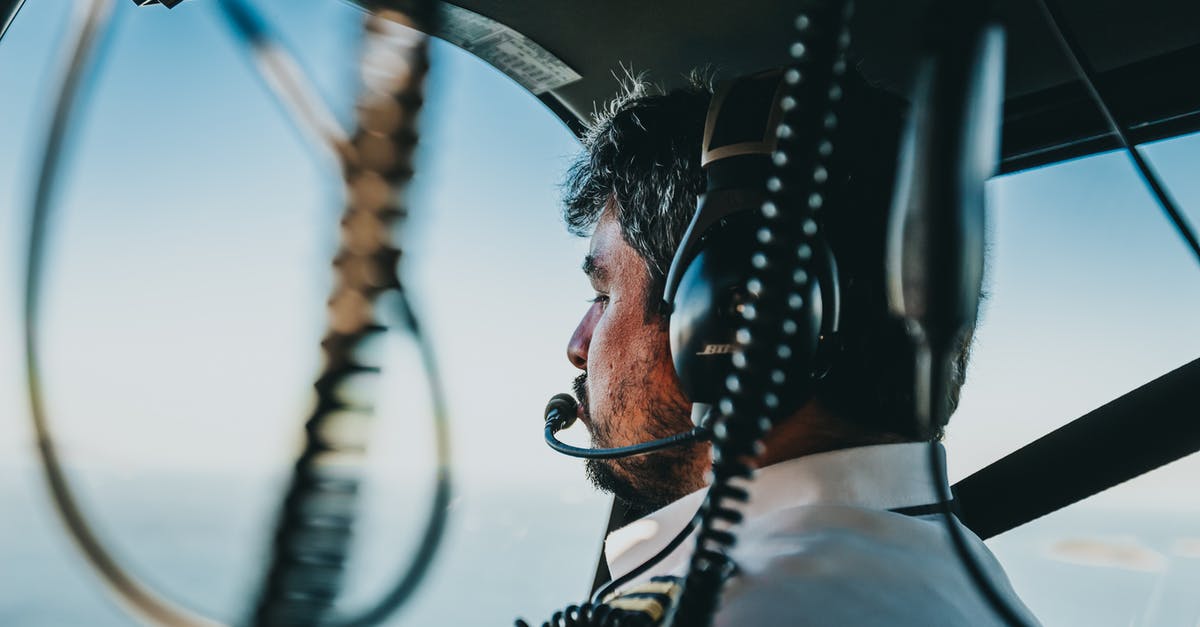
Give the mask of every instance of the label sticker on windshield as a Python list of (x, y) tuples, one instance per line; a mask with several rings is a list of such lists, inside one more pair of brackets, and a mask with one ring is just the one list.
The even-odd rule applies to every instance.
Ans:
[(496, 67), (535, 95), (539, 95), (578, 80), (582, 77), (550, 52), (520, 33), (487, 17), (460, 7), (442, 3), (441, 24), (437, 36), (472, 53)]

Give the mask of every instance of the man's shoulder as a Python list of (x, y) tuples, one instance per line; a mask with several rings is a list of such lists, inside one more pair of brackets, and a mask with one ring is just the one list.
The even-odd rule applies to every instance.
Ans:
[(788, 508), (748, 521), (738, 536), (738, 546), (733, 552), (741, 573), (749, 580), (768, 579), (775, 582), (818, 580), (824, 585), (864, 584), (915, 585), (925, 578), (945, 575), (949, 547), (944, 528), (935, 521), (905, 516), (892, 512), (845, 506), (823, 505)]
[(844, 505), (820, 504), (784, 508), (747, 520), (738, 534), (740, 546), (752, 556), (769, 557), (776, 555), (801, 555), (815, 559), (830, 553), (842, 556), (861, 554), (864, 559), (879, 560), (895, 559), (904, 553), (918, 553), (924, 555), (940, 552), (948, 547), (945, 527), (939, 517), (913, 517), (889, 511)]
[[(930, 624), (961, 625), (988, 624), (989, 612), (967, 579), (938, 518), (910, 518), (893, 512), (841, 506), (806, 506), (782, 510), (748, 522), (733, 553), (740, 570), (727, 587), (718, 625), (763, 625), (778, 624), (817, 625)], [(1004, 590), (1015, 600), (1001, 566), (977, 539), (974, 550)]]

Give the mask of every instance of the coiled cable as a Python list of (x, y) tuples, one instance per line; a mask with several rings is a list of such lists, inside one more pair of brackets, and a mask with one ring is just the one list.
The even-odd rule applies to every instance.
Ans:
[(719, 414), (714, 425), (712, 481), (699, 515), (697, 539), (681, 597), (665, 624), (702, 627), (711, 626), (724, 584), (738, 569), (728, 551), (736, 539), (732, 530), (744, 518), (738, 507), (750, 498), (744, 484), (752, 480), (754, 458), (762, 451), (762, 440), (777, 420), (806, 400), (812, 389), (812, 373), (796, 367), (805, 348), (793, 316), (811, 305), (805, 301), (818, 275), (815, 258), (821, 237), (817, 216), (826, 201), (838, 112), (843, 93), (840, 82), (846, 71), (853, 1), (815, 3), (794, 20), (798, 37), (789, 50), (794, 63), (784, 72), (783, 117), (776, 131), (778, 145), (767, 181), (768, 199), (761, 207), (762, 227), (755, 233), (759, 246), (748, 261), (752, 270), (746, 284), (752, 306), (740, 308), (743, 325), (736, 334), (737, 347), (733, 360), (735, 370), (726, 379), (726, 393), (717, 404)]

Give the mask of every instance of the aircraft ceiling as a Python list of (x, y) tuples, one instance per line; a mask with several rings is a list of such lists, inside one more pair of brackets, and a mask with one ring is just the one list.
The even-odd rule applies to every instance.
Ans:
[[(627, 67), (669, 87), (682, 84), (689, 69), (709, 65), (727, 77), (785, 63), (794, 36), (793, 19), (804, 1), (700, 2), (693, 0), (608, 0), (601, 2), (550, 0), (458, 0), (443, 5), (462, 8), (489, 18), (528, 38), (579, 75), (579, 79), (539, 95), (565, 121), (574, 125), (615, 94)], [(1200, 61), (1200, 3), (1177, 0), (1144, 0), (1135, 4), (1118, 0), (1057, 0), (1067, 22), (1100, 75), (1100, 86), (1123, 122), (1139, 131), (1134, 138), (1144, 141), (1200, 129), (1200, 91), (1188, 77)], [(1071, 70), (1034, 0), (997, 0), (997, 10), (1009, 27), (1009, 41), (1004, 169), (1017, 169), (1116, 146)], [(903, 94), (908, 90), (911, 63), (932, 1), (858, 0), (856, 12), (854, 49), (866, 77)], [(370, 9), (395, 6), (399, 0), (358, 0)], [(496, 47), (465, 47), (489, 61)], [(435, 33), (454, 41), (453, 33)]]

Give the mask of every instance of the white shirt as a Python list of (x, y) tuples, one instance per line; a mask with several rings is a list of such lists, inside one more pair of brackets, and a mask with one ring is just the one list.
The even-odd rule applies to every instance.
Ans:
[[(939, 501), (928, 470), (928, 443), (903, 443), (851, 448), (806, 456), (761, 468), (749, 484), (750, 501), (740, 507), (746, 518), (735, 529), (737, 542), (731, 553), (740, 570), (726, 587), (715, 624), (723, 626), (776, 625), (1002, 625), (972, 581), (951, 544), (941, 514), (910, 516), (887, 510), (933, 504)], [(702, 489), (609, 534), (605, 542), (609, 570), (614, 579), (626, 574), (665, 548), (695, 514), (706, 495)], [(960, 524), (976, 557), (1003, 598), (1032, 625), (1039, 624), (1016, 595), (998, 562), (980, 539)], [(685, 576), (695, 537), (688, 539), (660, 563), (626, 585), (635, 585), (657, 575)]]

